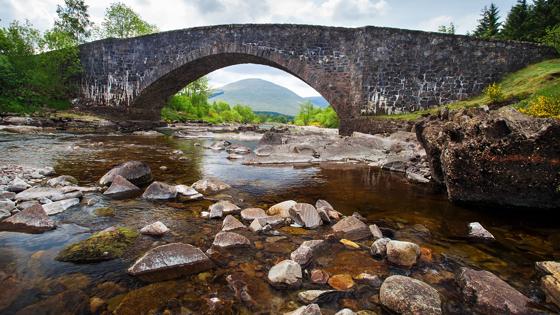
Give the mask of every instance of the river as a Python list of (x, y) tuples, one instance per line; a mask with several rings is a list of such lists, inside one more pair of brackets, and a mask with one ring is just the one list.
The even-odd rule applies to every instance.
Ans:
[[(465, 266), (491, 271), (531, 298), (542, 303), (543, 299), (534, 265), (536, 261), (560, 259), (560, 231), (557, 214), (514, 211), (484, 207), (463, 207), (449, 203), (444, 192), (427, 185), (409, 183), (403, 175), (359, 164), (335, 164), (300, 166), (248, 166), (226, 159), (227, 153), (204, 149), (203, 145), (211, 140), (121, 135), (24, 135), (0, 134), (0, 164), (18, 164), (36, 167), (53, 166), (57, 174), (75, 176), (83, 186), (92, 185), (114, 165), (130, 160), (145, 161), (150, 165), (155, 179), (172, 184), (190, 184), (204, 177), (216, 177), (233, 186), (227, 193), (242, 207), (259, 207), (265, 209), (276, 203), (289, 199), (314, 204), (317, 199), (325, 199), (346, 216), (358, 211), (371, 224), (376, 224), (395, 234), (395, 238), (409, 240), (432, 250), (433, 261), (420, 264), (409, 270), (392, 266), (372, 258), (367, 250), (351, 250), (337, 243), (322, 251), (315, 259), (314, 266), (326, 270), (329, 274), (370, 272), (385, 277), (390, 274), (409, 275), (427, 282), (441, 293), (445, 314), (468, 314), (454, 280), (458, 267)], [(117, 201), (99, 197), (99, 202), (90, 206), (82, 204), (53, 217), (59, 228), (42, 234), (0, 232), (0, 279), (8, 293), (1, 294), (0, 314), (88, 313), (93, 296), (106, 301), (108, 310), (120, 314), (190, 314), (213, 313), (251, 314), (235, 297), (224, 278), (231, 273), (241, 273), (249, 284), (249, 292), (258, 305), (258, 312), (276, 314), (297, 308), (297, 290), (277, 291), (266, 282), (267, 271), (275, 263), (284, 259), (304, 240), (321, 238), (330, 231), (328, 226), (313, 230), (282, 228), (278, 232), (288, 237), (281, 239), (263, 235), (249, 235), (252, 247), (227, 251), (218, 267), (206, 273), (154, 284), (147, 284), (127, 274), (126, 270), (143, 252), (157, 245), (173, 242), (190, 243), (206, 251), (221, 227), (221, 222), (201, 218), (199, 214), (213, 202), (208, 200), (189, 202), (150, 202), (139, 198)], [(91, 264), (75, 264), (56, 261), (54, 257), (67, 245), (86, 238), (93, 232), (113, 226), (125, 226), (138, 229), (157, 220), (161, 221), (173, 231), (160, 239), (142, 235), (121, 259)], [(333, 314), (343, 306), (372, 310), (384, 315), (375, 290), (361, 288), (350, 293), (345, 293), (322, 304), (323, 314)], [(494, 234), (496, 241), (492, 243), (478, 243), (466, 238), (467, 224), (477, 220)], [(95, 210), (102, 207), (114, 208), (113, 216), (97, 216)], [(256, 141), (232, 141), (254, 148)], [(303, 288), (320, 288), (307, 282)], [(372, 240), (360, 242), (366, 248)], [(173, 150), (182, 150), (182, 155), (173, 154)]]

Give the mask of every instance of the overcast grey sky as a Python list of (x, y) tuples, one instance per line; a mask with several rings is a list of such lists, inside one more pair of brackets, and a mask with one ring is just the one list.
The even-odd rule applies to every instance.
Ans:
[[(238, 23), (296, 23), (354, 27), (369, 25), (435, 31), (439, 25), (453, 23), (457, 25), (458, 33), (464, 34), (474, 28), (482, 8), (490, 4), (491, 0), (327, 0), (132, 0), (122, 1), (139, 13), (143, 19), (158, 26), (162, 30), (168, 30), (207, 25)], [(303, 96), (318, 95), (314, 90), (298, 79), (282, 71), (268, 67), (255, 65), (238, 65), (218, 70), (210, 74), (211, 85), (215, 87), (245, 78), (262, 78), (284, 86)], [(5, 26), (14, 19), (21, 20), (27, 19), (40, 30), (50, 28), (56, 16), (56, 4), (62, 4), (64, 0), (0, 0), (0, 25)], [(115, 0), (85, 0), (90, 7), (90, 14), (94, 22), (98, 23), (102, 20), (105, 9)], [(517, 0), (493, 0), (500, 9), (503, 18)]]

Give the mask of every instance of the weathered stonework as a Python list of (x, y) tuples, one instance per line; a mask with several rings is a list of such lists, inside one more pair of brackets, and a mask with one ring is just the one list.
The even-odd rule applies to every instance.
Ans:
[(289, 72), (312, 86), (332, 104), (341, 119), (341, 133), (348, 133), (355, 130), (355, 124), (365, 116), (409, 112), (462, 99), (480, 92), (486, 85), (499, 79), (504, 75), (532, 63), (554, 56), (554, 51), (546, 47), (527, 43), (479, 40), (471, 37), (376, 27), (347, 28), (301, 25), (247, 24), (203, 27), (164, 32), (130, 39), (108, 39), (81, 45), (81, 59), (85, 70), (82, 78), (79, 104), (83, 109), (107, 114), (114, 118), (137, 119), (156, 119), (166, 100), (190, 82), (210, 72), (228, 66), (243, 63), (263, 64)]

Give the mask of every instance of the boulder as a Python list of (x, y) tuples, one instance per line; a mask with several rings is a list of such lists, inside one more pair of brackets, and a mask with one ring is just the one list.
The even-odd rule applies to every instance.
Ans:
[(250, 241), (244, 236), (237, 233), (231, 232), (219, 232), (215, 237), (214, 241), (212, 245), (221, 248), (230, 248), (247, 247), (251, 245)]
[(77, 190), (72, 191), (69, 189), (76, 189), (74, 188), (64, 187), (68, 190), (63, 190), (62, 188), (42, 187), (33, 187), (28, 189), (17, 194), (14, 198), (18, 201), (41, 200), (39, 199), (46, 198), (52, 201), (58, 201), (66, 199), (77, 198), (81, 198), (83, 195), (81, 191)]
[(16, 193), (15, 192), (5, 191), (0, 191), (0, 200), (14, 200), (16, 195)]
[(300, 287), (302, 282), (302, 270), (299, 264), (294, 261), (290, 260), (284, 260), (275, 265), (269, 270), (268, 275), (268, 280), (271, 285), (277, 288), (283, 289), (286, 288), (292, 288), (296, 289)]
[(415, 129), (419, 141), (426, 150), (427, 158), (433, 180), (446, 187), (448, 198), (454, 202), (460, 202), (531, 208), (541, 208), (556, 209), (560, 208), (560, 194), (558, 194), (558, 175), (560, 171), (560, 165), (557, 161), (560, 150), (560, 142), (556, 140), (560, 132), (560, 120), (551, 118), (535, 118), (520, 113), (514, 109), (506, 106), (494, 111), (488, 112), (479, 108), (459, 110), (440, 117), (430, 116), (416, 124)]
[(291, 253), (290, 258), (294, 261), (303, 266), (304, 265), (308, 264), (313, 257), (315, 251), (319, 249), (325, 244), (325, 240), (311, 240), (307, 241), (304, 241), (296, 250)]
[(76, 185), (78, 184), (78, 180), (72, 176), (68, 175), (63, 175), (50, 179), (49, 179), (46, 184), (52, 187), (65, 186), (71, 186)]
[(249, 230), (250, 230), (255, 233), (259, 233), (270, 228), (272, 228), (271, 227), (262, 222), (260, 219), (254, 219), (250, 225), (249, 226)]
[(268, 217), (268, 216), (264, 210), (260, 208), (248, 208), (243, 210), (242, 210), (240, 214), (242, 219), (251, 221), (257, 219), (264, 218)]
[(141, 186), (145, 185), (149, 183), (153, 180), (151, 170), (149, 166), (146, 163), (138, 161), (128, 161), (117, 166), (112, 169), (108, 172), (99, 180), (99, 184), (103, 186), (109, 185), (113, 180), (115, 176), (119, 175), (123, 177), (134, 185)]
[(349, 216), (342, 219), (331, 227), (336, 236), (340, 238), (345, 238), (351, 240), (358, 240), (366, 238), (370, 236), (371, 234), (368, 227), (365, 223), (353, 216)]
[(10, 185), (8, 185), (7, 189), (8, 191), (18, 193), (23, 191), (31, 187), (31, 185), (30, 185), (22, 179), (16, 176)]
[(9, 213), (10, 212), (16, 208), (16, 203), (10, 200), (6, 199), (4, 200), (0, 200), (0, 211), (5, 211)]
[(312, 229), (318, 228), (323, 223), (321, 218), (318, 212), (314, 206), (310, 204), (304, 203), (298, 203), (294, 205), (289, 209), (290, 218), (296, 223), (307, 228)]
[(297, 204), (298, 203), (292, 200), (288, 200), (288, 201), (281, 202), (272, 206), (267, 210), (267, 214), (273, 216), (277, 215), (281, 216), (285, 218), (289, 218), (290, 217), (289, 210), (291, 207)]
[(224, 200), (218, 202), (211, 205), (210, 205), (208, 209), (210, 214), (209, 218), (211, 219), (220, 218), (225, 214), (231, 214), (236, 212), (240, 210), (241, 208), (229, 201)]
[(468, 224), (468, 237), (471, 238), (479, 240), (495, 240), (494, 236), (488, 231), (478, 222), (473, 222)]
[(383, 238), (383, 235), (381, 231), (377, 225), (373, 224), (374, 225), (369, 225), (369, 228), (374, 240), (377, 240)]
[(31, 233), (41, 233), (50, 230), (55, 229), (55, 223), (48, 216), (41, 205), (38, 204), (27, 208), (7, 218), (0, 222), (0, 230), (9, 231)]
[(224, 219), (222, 223), (222, 231), (226, 232), (238, 229), (246, 229), (247, 227), (232, 215), (227, 215)]
[(285, 313), (284, 315), (322, 315), (319, 305), (315, 304), (309, 304), (311, 305), (302, 306), (295, 310), (291, 312)]
[(464, 267), (460, 269), (457, 281), (462, 292), (464, 301), (472, 307), (474, 311), (484, 314), (494, 315), (495, 314), (510, 314), (515, 315), (534, 313), (527, 307), (531, 300), (489, 271), (478, 271)]
[(144, 192), (142, 196), (144, 199), (155, 200), (164, 200), (173, 199), (177, 197), (177, 192), (175, 186), (169, 185), (165, 183), (156, 181), (149, 185)]
[(158, 236), (162, 236), (167, 233), (169, 229), (166, 225), (159, 221), (157, 221), (153, 223), (145, 226), (140, 230), (140, 233), (147, 235)]
[(0, 221), (11, 216), (11, 212), (7, 210), (1, 209), (0, 210)]
[(538, 270), (546, 275), (541, 278), (541, 286), (546, 296), (547, 302), (555, 304), (558, 307), (560, 307), (560, 262), (548, 261), (535, 263)]
[(177, 243), (162, 245), (149, 250), (141, 257), (128, 269), (128, 273), (145, 281), (151, 282), (167, 280), (177, 278), (185, 275), (202, 272), (213, 268), (214, 264), (200, 249), (189, 244)]
[(383, 283), (380, 289), (380, 300), (381, 304), (397, 314), (411, 314), (434, 315), (438, 315), (442, 314), (441, 301), (439, 294), (436, 290), (424, 282), (406, 276), (395, 275), (387, 278)]
[(203, 195), (201, 194), (195, 189), (189, 186), (185, 185), (177, 185), (176, 184), (175, 189), (179, 195), (186, 198), (190, 200), (198, 200), (203, 198)]
[(388, 238), (382, 238), (373, 242), (372, 247), (371, 245), (370, 251), (373, 256), (378, 258), (382, 258), (386, 257), (387, 253), (387, 244), (392, 240)]
[(320, 199), (316, 201), (315, 207), (318, 209), (318, 208), (322, 208), (330, 210), (334, 210), (333, 206), (328, 202), (325, 200)]
[(132, 245), (138, 236), (137, 231), (122, 227), (117, 228), (111, 228), (95, 233), (88, 238), (68, 246), (57, 255), (56, 260), (68, 262), (88, 263), (109, 260), (121, 257), (129, 246)]
[(247, 147), (242, 145), (235, 144), (230, 146), (225, 150), (229, 153), (240, 155), (247, 154), (251, 153), (252, 151), (251, 149)]
[(417, 259), (420, 254), (420, 247), (414, 243), (401, 241), (391, 240), (386, 245), (387, 260), (392, 263), (400, 266), (407, 267), (411, 267), (416, 263)]
[(48, 203), (43, 205), (43, 208), (47, 215), (54, 215), (62, 212), (68, 209), (73, 206), (77, 205), (80, 203), (80, 199), (76, 198), (71, 198), (73, 199), (69, 199)]
[(193, 188), (201, 193), (206, 195), (207, 194), (212, 195), (231, 188), (231, 186), (217, 179), (211, 178), (205, 178), (207, 179), (202, 179), (192, 184), (192, 188)]
[(103, 193), (104, 195), (114, 199), (121, 199), (130, 198), (140, 194), (141, 190), (136, 186), (130, 182), (120, 175), (113, 176), (113, 180), (109, 188)]

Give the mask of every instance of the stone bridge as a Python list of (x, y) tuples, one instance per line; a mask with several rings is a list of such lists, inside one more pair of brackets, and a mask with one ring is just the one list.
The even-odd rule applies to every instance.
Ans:
[(248, 24), (202, 27), (165, 32), (128, 39), (107, 39), (81, 45), (81, 60), (84, 68), (78, 102), (82, 109), (99, 113), (118, 119), (159, 119), (159, 112), (169, 98), (190, 82), (215, 70), (236, 64), (249, 63), (266, 65), (283, 70), (301, 79), (315, 89), (332, 104), (341, 121), (341, 132), (345, 134), (355, 130), (368, 131), (368, 123), (374, 115), (410, 112), (463, 99), (481, 92), (486, 85), (498, 80), (506, 74), (538, 61), (555, 56), (554, 51), (546, 47), (527, 43), (480, 40), (472, 37), (377, 27), (347, 28), (301, 25)]

